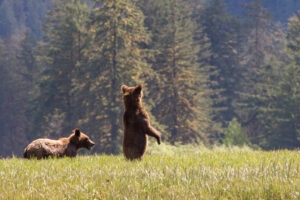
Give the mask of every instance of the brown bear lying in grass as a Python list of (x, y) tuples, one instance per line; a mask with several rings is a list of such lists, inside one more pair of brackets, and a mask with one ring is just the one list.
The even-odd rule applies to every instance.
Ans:
[(123, 117), (124, 130), (123, 147), (123, 151), (126, 158), (130, 160), (137, 159), (142, 159), (143, 156), (146, 150), (147, 144), (147, 139), (148, 141), (147, 135), (154, 137), (157, 139), (158, 144), (160, 144), (160, 133), (154, 128), (150, 125), (150, 121), (149, 117), (147, 113), (144, 109), (142, 105), (142, 87), (143, 86), (139, 85), (135, 87), (130, 87), (123, 85), (122, 87), (125, 110)]
[(63, 156), (71, 157), (75, 157), (77, 154), (77, 150), (81, 148), (85, 148), (90, 150), (93, 145), (95, 144), (88, 136), (83, 133), (82, 134), (78, 128), (72, 131), (74, 132), (67, 138), (61, 138), (57, 140), (45, 139), (39, 139), (35, 140), (32, 142), (25, 148), (24, 153), (24, 158), (35, 158), (40, 159), (49, 157), (65, 157)]

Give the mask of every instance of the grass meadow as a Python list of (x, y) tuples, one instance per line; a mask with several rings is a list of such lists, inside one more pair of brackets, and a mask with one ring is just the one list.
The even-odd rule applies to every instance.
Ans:
[(102, 155), (80, 156), (72, 159), (68, 158), (41, 160), (27, 160), (18, 158), (0, 159), (0, 199), (39, 199), (43, 200), (82, 199), (86, 200), (107, 199), (141, 200), (146, 199), (178, 199), (182, 200), (187, 199), (231, 199), (255, 199), (259, 200), (268, 199), (272, 200), (281, 199), (300, 199), (300, 151), (254, 151), (248, 148), (231, 148), (217, 147), (209, 150), (203, 147), (193, 147), (189, 146), (173, 147), (163, 144), (159, 146), (155, 145), (150, 146), (147, 153), (142, 161), (127, 162), (122, 155), (116, 156)]

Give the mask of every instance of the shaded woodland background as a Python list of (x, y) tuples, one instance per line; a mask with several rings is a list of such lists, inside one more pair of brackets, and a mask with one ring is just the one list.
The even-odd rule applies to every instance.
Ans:
[(162, 133), (163, 141), (172, 144), (203, 144), (208, 146), (217, 144), (242, 145), (269, 150), (282, 148), (293, 149), (300, 147), (300, 12), (300, 1), (290, 0), (223, 0), (121, 0), (94, 0), (0, 0), (0, 157), (22, 154), (25, 146), (32, 140), (39, 137), (56, 138), (69, 135), (74, 128), (79, 127), (98, 144), (92, 151), (99, 153), (121, 153), (123, 102), (120, 88), (122, 84), (133, 86), (141, 82), (144, 86), (144, 105), (151, 116), (151, 121)]

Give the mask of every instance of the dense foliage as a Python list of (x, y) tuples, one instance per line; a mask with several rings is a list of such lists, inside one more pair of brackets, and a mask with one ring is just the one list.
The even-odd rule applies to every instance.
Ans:
[[(300, 2), (296, 0), (260, 0), (263, 6), (267, 8), (269, 12), (271, 12), (275, 19), (280, 21), (283, 22), (287, 22), (288, 18), (293, 14), (297, 12), (300, 8)], [(240, 15), (244, 12), (241, 8), (245, 3), (249, 3), (253, 0), (224, 0), (224, 2), (228, 4), (229, 9), (229, 13), (230, 12), (236, 15)]]
[[(23, 149), (29, 141), (39, 137), (57, 138), (68, 135), (74, 128), (79, 127), (97, 142), (94, 152), (120, 154), (122, 134), (122, 117), (123, 107), (121, 89), (122, 84), (133, 86), (139, 83), (144, 85), (144, 105), (149, 113), (153, 125), (162, 132), (163, 141), (173, 144), (200, 144), (211, 145), (223, 143), (230, 145), (251, 145), (265, 149), (283, 148), (294, 149), (300, 147), (300, 61), (299, 56), (300, 42), (300, 23), (299, 14), (287, 16), (285, 12), (279, 16), (280, 1), (275, 1), (272, 5), (267, 1), (256, 0), (246, 1), (239, 7), (239, 16), (230, 6), (236, 1), (206, 0), (140, 0), (87, 0), (19, 1), (0, 0), (0, 156), (21, 155)], [(282, 9), (294, 10), (297, 6), (294, 1), (290, 1)]]

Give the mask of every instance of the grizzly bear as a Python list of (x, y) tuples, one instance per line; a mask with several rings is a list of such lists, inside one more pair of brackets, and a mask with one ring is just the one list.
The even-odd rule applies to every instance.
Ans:
[(148, 115), (142, 105), (142, 94), (143, 96), (142, 88), (142, 84), (135, 87), (129, 87), (123, 84), (122, 88), (124, 105), (125, 107), (125, 111), (123, 117), (124, 132), (123, 145), (123, 151), (126, 158), (130, 160), (138, 159), (142, 159), (147, 147), (147, 142), (148, 138), (147, 135), (151, 136), (156, 138), (158, 144), (160, 144), (161, 137), (159, 132), (154, 128), (150, 124), (150, 120)]
[(24, 158), (35, 158), (39, 159), (51, 157), (65, 157), (63, 156), (71, 157), (75, 157), (77, 154), (77, 150), (81, 148), (85, 148), (90, 150), (92, 146), (94, 146), (95, 143), (86, 135), (79, 130), (81, 129), (76, 128), (70, 135), (68, 138), (59, 138), (58, 140), (44, 139), (39, 139), (35, 140), (28, 145), (25, 149), (23, 154)]

